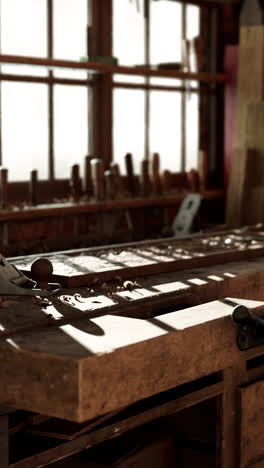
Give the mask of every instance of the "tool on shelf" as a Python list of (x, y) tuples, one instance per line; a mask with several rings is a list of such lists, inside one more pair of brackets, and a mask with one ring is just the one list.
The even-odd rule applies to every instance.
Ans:
[(72, 166), (71, 171), (70, 187), (71, 191), (71, 197), (74, 202), (78, 202), (80, 199), (82, 190), (81, 187), (81, 182), (79, 170), (79, 166), (80, 165), (76, 164)]
[(152, 173), (152, 186), (154, 194), (159, 195), (160, 195), (162, 191), (160, 173), (160, 157), (158, 153), (154, 153), (152, 159), (152, 167), (151, 165)]
[(91, 161), (93, 158), (94, 157), (90, 155), (86, 155), (84, 161), (84, 172), (83, 185), (83, 189), (84, 195), (88, 198), (92, 197), (93, 195), (93, 188), (91, 170)]
[(0, 171), (0, 183), (1, 203), (1, 207), (2, 209), (6, 209), (8, 205), (8, 169), (4, 168), (1, 168)]
[(115, 184), (115, 180), (113, 174), (111, 170), (107, 170), (104, 172), (105, 182), (105, 195), (107, 200), (110, 199), (110, 200), (115, 198), (116, 197)]
[(141, 181), (141, 192), (143, 197), (145, 197), (149, 195), (151, 190), (151, 183), (149, 173), (149, 162), (147, 159), (143, 159), (141, 163), (141, 173), (140, 177)]
[(38, 186), (38, 171), (36, 170), (32, 170), (30, 174), (29, 192), (30, 196), (30, 201), (32, 206), (36, 206), (38, 203), (38, 190), (37, 192)]
[(173, 222), (172, 229), (175, 237), (180, 236), (187, 235), (191, 234), (194, 221), (200, 207), (201, 201), (201, 197), (198, 193), (193, 193), (186, 196), (182, 203), (178, 212)]
[(127, 153), (125, 156), (125, 162), (127, 177), (127, 183), (129, 195), (133, 196), (132, 197), (136, 195), (136, 191), (134, 175), (134, 171), (132, 154), (131, 153)]
[(91, 172), (93, 184), (93, 188), (94, 194), (95, 199), (99, 201), (104, 199), (105, 197), (105, 190), (104, 169), (104, 164), (102, 159), (92, 159), (91, 162)]

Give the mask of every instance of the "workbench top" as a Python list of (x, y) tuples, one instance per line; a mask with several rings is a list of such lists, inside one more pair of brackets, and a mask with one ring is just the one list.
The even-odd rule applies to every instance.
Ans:
[[(47, 301), (29, 297), (2, 298), (0, 313), (0, 364), (1, 368), (0, 401), (14, 407), (81, 422), (128, 405), (136, 401), (215, 372), (232, 365), (241, 355), (236, 344), (236, 328), (229, 316), (237, 303), (245, 303), (250, 307), (263, 304), (261, 290), (264, 284), (263, 264), (264, 258), (260, 257), (250, 261), (231, 263), (181, 272), (175, 272), (135, 279), (133, 289), (127, 289), (116, 282), (69, 290), (62, 290)], [(264, 352), (261, 346), (243, 354), (249, 356)]]

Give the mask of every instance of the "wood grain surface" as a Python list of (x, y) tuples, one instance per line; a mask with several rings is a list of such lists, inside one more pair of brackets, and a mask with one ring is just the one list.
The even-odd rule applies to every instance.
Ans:
[(264, 380), (263, 380), (245, 387), (240, 390), (241, 412), (241, 468), (245, 468), (249, 466), (253, 465), (254, 461), (262, 458), (262, 464), (256, 466), (263, 466), (264, 454), (264, 434), (263, 430), (264, 410), (263, 394), (264, 390)]

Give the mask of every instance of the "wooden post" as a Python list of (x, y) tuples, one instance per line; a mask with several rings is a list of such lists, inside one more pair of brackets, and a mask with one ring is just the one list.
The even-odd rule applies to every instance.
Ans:
[[(112, 74), (108, 73), (94, 74), (93, 82), (92, 105), (92, 153), (99, 155), (103, 159), (105, 167), (108, 168), (112, 159), (112, 131), (113, 99)], [(89, 15), (93, 18), (92, 25), (89, 31), (89, 38), (93, 42), (89, 44), (89, 55), (104, 56), (111, 56), (112, 52), (112, 0), (90, 0), (89, 5), (90, 10)]]
[(37, 191), (38, 179), (38, 171), (36, 170), (32, 170), (30, 174), (30, 182), (29, 186), (30, 200), (32, 206), (36, 206), (38, 203), (38, 195)]
[(224, 387), (224, 391), (223, 396), (219, 398), (218, 407), (218, 436), (219, 460), (218, 464), (219, 468), (236, 468), (240, 467), (239, 421), (239, 416), (238, 387), (247, 382), (246, 369), (246, 365), (245, 361), (241, 361), (235, 366), (227, 369), (223, 371)]

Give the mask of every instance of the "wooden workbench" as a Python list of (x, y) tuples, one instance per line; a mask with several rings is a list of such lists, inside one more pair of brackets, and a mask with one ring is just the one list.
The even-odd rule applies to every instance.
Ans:
[[(53, 434), (56, 443), (24, 459), (0, 465), (21, 468), (45, 466), (52, 462), (108, 439), (115, 438), (128, 431), (168, 414), (173, 414), (202, 402), (216, 398), (218, 408), (217, 435), (217, 448), (218, 466), (227, 468), (256, 466), (251, 462), (264, 459), (263, 413), (264, 367), (263, 362), (264, 344), (242, 352), (236, 347), (237, 328), (230, 318), (236, 304), (246, 304), (249, 308), (264, 304), (264, 257), (256, 256), (245, 260), (133, 278), (133, 286), (121, 287), (120, 279), (94, 285), (62, 290), (47, 302), (28, 297), (2, 298), (0, 313), (0, 363), (1, 369), (0, 402), (7, 407), (33, 412), (52, 418), (60, 418), (53, 421), (67, 420), (75, 428), (71, 435)], [(43, 422), (30, 428), (32, 433), (51, 436), (50, 424)], [(7, 416), (2, 415), (2, 425), (4, 429)]]

